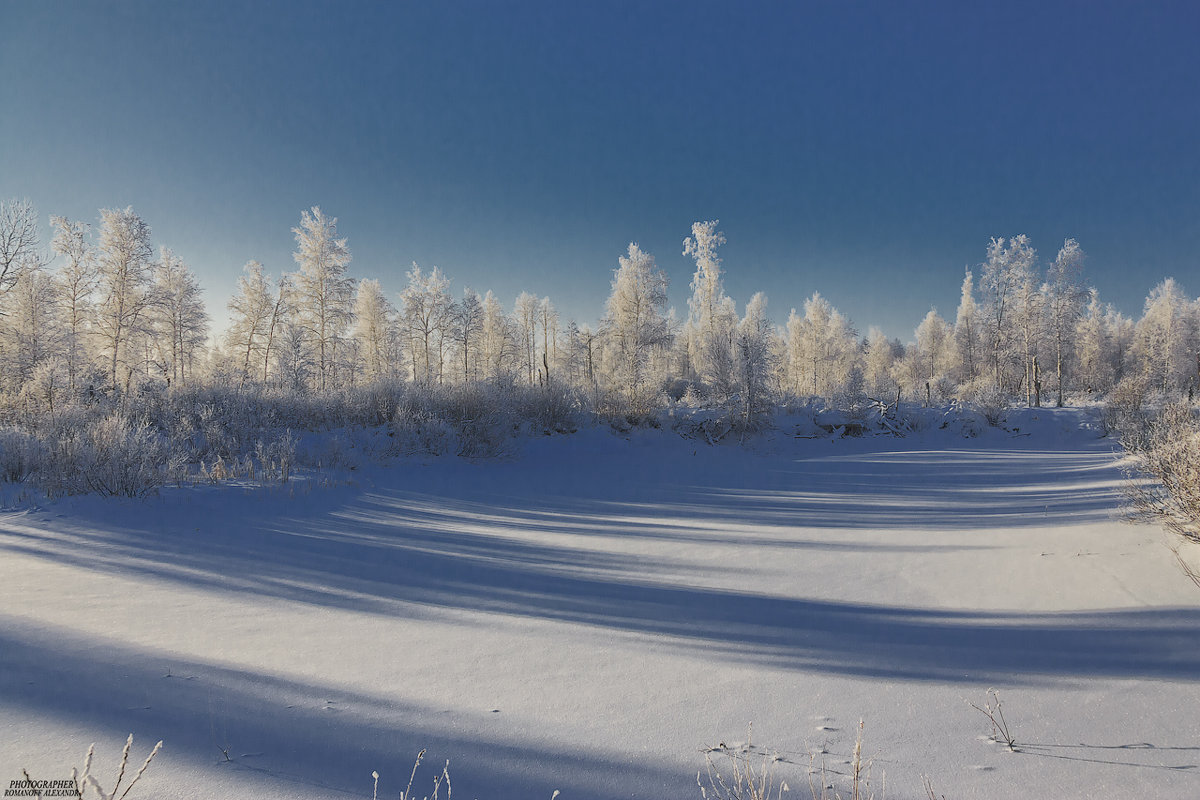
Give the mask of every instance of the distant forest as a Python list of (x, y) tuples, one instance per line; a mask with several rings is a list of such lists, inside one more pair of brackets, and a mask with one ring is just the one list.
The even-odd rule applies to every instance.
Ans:
[(560, 318), (550, 298), (523, 291), (507, 309), (490, 291), (482, 296), (469, 287), (456, 297), (442, 271), (411, 266), (406, 289), (390, 299), (374, 279), (355, 280), (346, 273), (352, 254), (336, 223), (318, 208), (303, 213), (294, 233), (296, 271), (272, 276), (256, 261), (248, 262), (229, 306), (231, 324), (213, 337), (199, 281), (188, 266), (167, 247), (154, 248), (149, 225), (131, 208), (100, 211), (99, 226), (51, 215), (48, 237), (32, 204), (16, 200), (0, 204), (0, 388), (7, 408), (26, 403), (51, 408), (208, 384), (297, 395), (341, 391), (389, 381), (438, 386), (479, 382), (569, 388), (590, 406), (646, 413), (672, 400), (735, 406), (752, 415), (787, 397), (814, 397), (848, 407), (864, 398), (900, 398), (929, 405), (972, 400), (989, 393), (1032, 405), (1107, 395), (1121, 382), (1172, 395), (1195, 392), (1200, 364), (1200, 307), (1170, 278), (1151, 289), (1140, 320), (1123, 317), (1086, 285), (1082, 247), (1071, 238), (1044, 264), (1026, 236), (992, 239), (977, 270), (967, 270), (954, 320), (929, 312), (906, 344), (871, 328), (864, 334), (816, 292), (781, 325), (770, 320), (765, 295), (756, 293), (741, 310), (724, 291), (720, 248), (725, 240), (715, 221), (695, 223), (682, 248), (696, 264), (686, 319), (675, 319), (667, 310), (667, 276), (635, 243), (618, 260), (600, 323), (594, 327)]

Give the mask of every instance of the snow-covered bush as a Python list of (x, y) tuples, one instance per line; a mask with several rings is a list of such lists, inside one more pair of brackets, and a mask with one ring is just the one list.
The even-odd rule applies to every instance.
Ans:
[(957, 398), (959, 402), (979, 413), (990, 426), (1002, 426), (1007, 416), (1009, 405), (1009, 398), (1004, 392), (997, 388), (992, 380), (986, 377), (979, 377), (960, 386), (957, 392)]
[(182, 454), (172, 453), (161, 435), (144, 422), (133, 422), (120, 415), (112, 415), (98, 422), (87, 431), (86, 445), (83, 449), (78, 479), (87, 490), (103, 495), (138, 497), (154, 492), (166, 481), (174, 466), (182, 459)]
[(44, 459), (44, 451), (42, 445), (35, 436), (25, 431), (14, 428), (0, 429), (0, 482), (18, 483), (23, 481), (33, 474)]
[(1139, 449), (1138, 439), (1146, 433), (1147, 420), (1144, 410), (1148, 403), (1151, 383), (1141, 375), (1130, 375), (1119, 381), (1110, 393), (1102, 411), (1101, 420), (1106, 435), (1116, 434), (1126, 448)]
[[(1185, 542), (1200, 544), (1200, 421), (1191, 405), (1181, 402), (1168, 405), (1144, 427), (1131, 434), (1125, 445), (1134, 457), (1137, 471), (1150, 480), (1131, 480), (1126, 487), (1129, 516), (1133, 519), (1161, 524)], [(1190, 577), (1200, 585), (1200, 575), (1180, 558)]]

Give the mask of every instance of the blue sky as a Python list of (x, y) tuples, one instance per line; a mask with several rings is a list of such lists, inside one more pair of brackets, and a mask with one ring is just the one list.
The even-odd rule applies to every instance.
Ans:
[(726, 289), (742, 305), (754, 291), (766, 291), (777, 322), (817, 289), (865, 330), (872, 324), (905, 339), (932, 304), (952, 319), (964, 267), (982, 260), (989, 237), (1027, 233), (1047, 260), (1070, 235), (1088, 252), (1087, 275), (1106, 299), (1135, 314), (1152, 284), (1169, 275), (1200, 292), (1200, 12), (1195, 4), (1013, 3), (982, 12), (968, 3), (267, 3), (70, 3), (0, 1), (0, 197), (28, 197), (43, 211), (95, 221), (98, 208), (132, 206), (200, 275), (218, 319), (246, 260), (257, 258), (273, 273), (293, 270), (291, 228), (314, 203), (336, 217), (354, 255), (351, 271), (398, 291), (410, 262), (441, 267), (460, 286), (494, 290), (507, 306), (522, 288), (551, 297), (564, 315), (590, 322), (600, 315), (616, 260), (631, 240), (653, 253), (672, 279), (671, 301), (684, 312), (692, 268), (679, 246), (695, 220), (719, 218), (725, 234)]

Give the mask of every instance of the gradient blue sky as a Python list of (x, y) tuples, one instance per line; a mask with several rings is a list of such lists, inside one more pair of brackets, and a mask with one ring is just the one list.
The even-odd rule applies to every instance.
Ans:
[(0, 197), (28, 197), (42, 211), (95, 221), (98, 208), (132, 206), (200, 275), (218, 320), (244, 263), (254, 257), (275, 273), (293, 270), (291, 228), (314, 203), (336, 217), (355, 257), (350, 271), (399, 291), (410, 262), (439, 266), (460, 286), (494, 290), (507, 307), (522, 288), (551, 297), (564, 315), (590, 322), (599, 317), (617, 259), (631, 240), (653, 253), (672, 279), (671, 300), (684, 313), (693, 266), (680, 252), (693, 220), (719, 218), (725, 235), (726, 290), (742, 305), (755, 290), (767, 291), (776, 321), (818, 289), (865, 331), (872, 323), (905, 340), (932, 304), (952, 320), (964, 266), (979, 264), (990, 237), (1027, 232), (1045, 260), (1071, 235), (1086, 249), (1088, 279), (1126, 312), (1137, 313), (1150, 286), (1168, 274), (1200, 292), (1200, 4), (1006, 3), (982, 12), (971, 3), (724, 3), (426, 2), (409, 4), (0, 2)]

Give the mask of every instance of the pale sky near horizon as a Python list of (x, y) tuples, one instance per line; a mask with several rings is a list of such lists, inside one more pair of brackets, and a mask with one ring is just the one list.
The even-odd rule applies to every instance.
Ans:
[(990, 237), (1028, 233), (1045, 261), (1071, 236), (1088, 252), (1087, 276), (1104, 298), (1135, 315), (1152, 285), (1172, 275), (1193, 295), (1200, 290), (1200, 7), (1193, 3), (1010, 3), (984, 11), (962, 3), (306, 3), (0, 2), (0, 198), (29, 198), (41, 211), (94, 221), (100, 208), (132, 206), (201, 278), (210, 310), (220, 322), (243, 263), (257, 258), (274, 274), (294, 270), (292, 228), (312, 204), (335, 216), (355, 258), (350, 271), (399, 292), (411, 262), (443, 268), (455, 288), (494, 289), (507, 308), (522, 289), (550, 296), (565, 317), (591, 323), (600, 316), (616, 261), (632, 240), (653, 254), (671, 278), (671, 302), (683, 316), (693, 266), (680, 250), (693, 220), (721, 219), (727, 290), (741, 309), (754, 291), (766, 291), (776, 322), (818, 290), (866, 332), (871, 324), (905, 340), (932, 305), (952, 321), (964, 267), (980, 263)]

